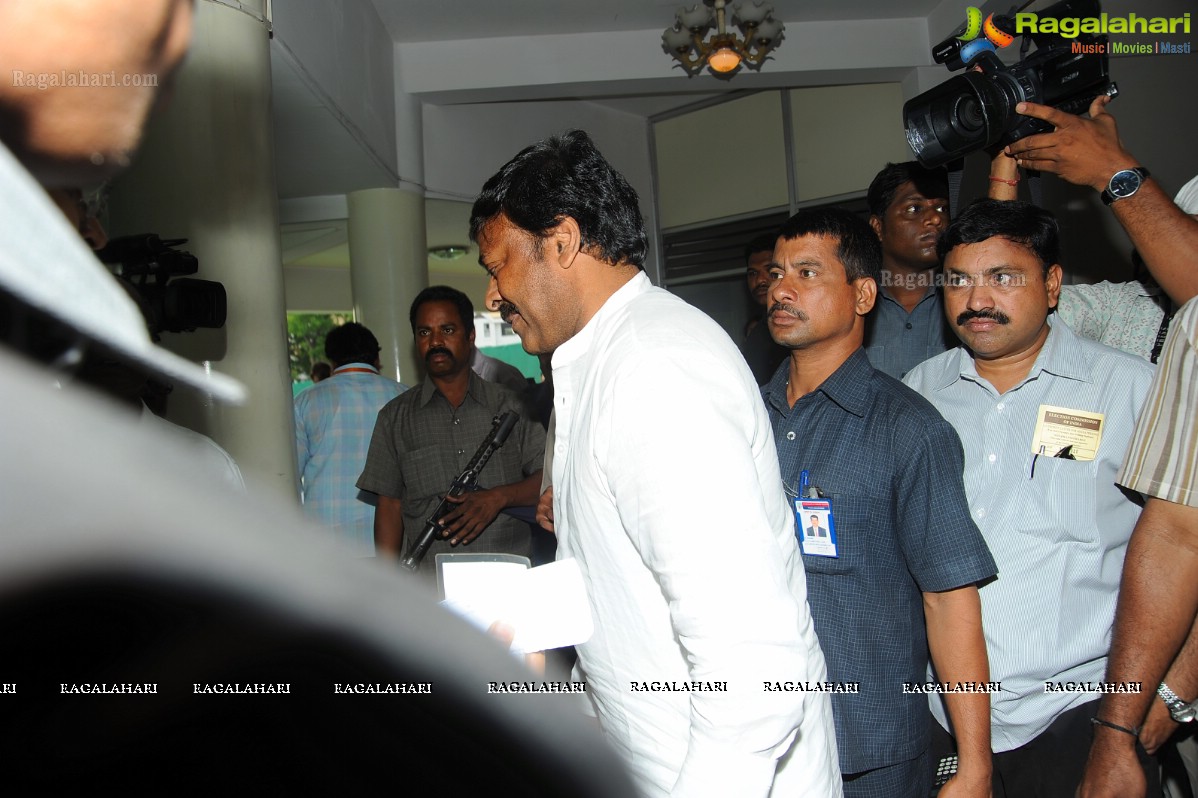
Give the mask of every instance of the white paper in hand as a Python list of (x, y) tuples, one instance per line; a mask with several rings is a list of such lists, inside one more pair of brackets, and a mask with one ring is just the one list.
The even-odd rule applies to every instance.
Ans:
[(485, 631), (498, 620), (515, 630), (512, 652), (524, 653), (551, 649), (587, 642), (593, 633), (593, 625), (584, 583), (576, 560), (566, 559), (530, 569), (513, 562), (453, 561), (454, 555), (437, 555), (445, 598), (444, 605)]

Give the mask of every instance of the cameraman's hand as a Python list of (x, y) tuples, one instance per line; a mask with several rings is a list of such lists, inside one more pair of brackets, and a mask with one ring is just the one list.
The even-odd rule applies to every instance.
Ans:
[(1053, 132), (1032, 135), (1007, 146), (1006, 152), (1015, 158), (1021, 167), (1055, 173), (1070, 183), (1089, 186), (1100, 192), (1105, 188), (1112, 175), (1121, 170), (1138, 165), (1138, 161), (1124, 149), (1118, 135), (1115, 118), (1104, 110), (1111, 98), (1100, 94), (1091, 104), (1088, 119), (1034, 103), (1019, 103), (1015, 110), (1021, 114), (1046, 121), (1056, 128)]
[(1018, 199), (1018, 183), (1020, 179), (1019, 170), (1015, 159), (1007, 155), (1004, 148), (996, 151), (986, 150), (992, 159), (990, 168), (988, 196), (992, 200), (1009, 201)]
[(442, 537), (449, 538), (450, 545), (468, 544), (480, 535), (495, 519), (499, 513), (506, 505), (506, 498), (496, 489), (469, 491), (458, 497), (446, 496), (447, 500), (456, 506), (441, 519), (440, 524), (443, 530)]

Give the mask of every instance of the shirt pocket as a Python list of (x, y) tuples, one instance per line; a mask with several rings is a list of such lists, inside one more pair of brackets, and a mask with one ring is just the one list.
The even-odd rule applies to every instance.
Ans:
[(444, 446), (431, 446), (414, 450), (409, 453), (403, 466), (403, 479), (408, 491), (405, 500), (419, 502), (440, 496), (447, 492), (457, 475), (446, 461), (448, 449)]
[(868, 553), (868, 542), (866, 537), (871, 526), (871, 511), (874, 501), (868, 497), (856, 495), (832, 494), (830, 498), (832, 510), (832, 525), (835, 536), (838, 557), (831, 557), (803, 554), (805, 570), (814, 574), (849, 574), (864, 568), (864, 558)]
[(875, 369), (885, 371), (890, 364), (887, 357), (887, 347), (883, 344), (873, 344), (865, 347), (866, 356), (870, 363)]
[[(1039, 482), (1043, 478), (1048, 487), (1044, 502), (1052, 528), (1052, 532), (1045, 531), (1055, 541), (1070, 541), (1087, 542), (1096, 538), (1095, 496), (1099, 460), (1083, 461), (1041, 456), (1037, 459), (1034, 479)], [(1034, 504), (1028, 502), (1029, 511), (1034, 511)]]

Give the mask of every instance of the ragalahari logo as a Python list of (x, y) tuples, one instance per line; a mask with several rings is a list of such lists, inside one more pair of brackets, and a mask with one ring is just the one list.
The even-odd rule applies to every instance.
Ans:
[[(966, 31), (957, 37), (964, 42), (972, 42), (978, 39), (979, 35), (984, 35), (984, 41), (992, 45), (996, 49), (1005, 48), (1013, 42), (1014, 36), (998, 28), (994, 21), (994, 14), (989, 14), (983, 23), (982, 13), (979, 8), (970, 6), (967, 10)], [(980, 40), (977, 44), (983, 44)]]

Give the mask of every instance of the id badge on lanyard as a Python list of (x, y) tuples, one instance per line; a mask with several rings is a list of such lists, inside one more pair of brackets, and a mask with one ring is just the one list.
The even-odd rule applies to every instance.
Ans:
[(830, 499), (824, 497), (818, 487), (810, 485), (809, 473), (805, 470), (801, 473), (800, 488), (800, 497), (792, 500), (800, 549), (804, 555), (839, 558), (833, 511)]

